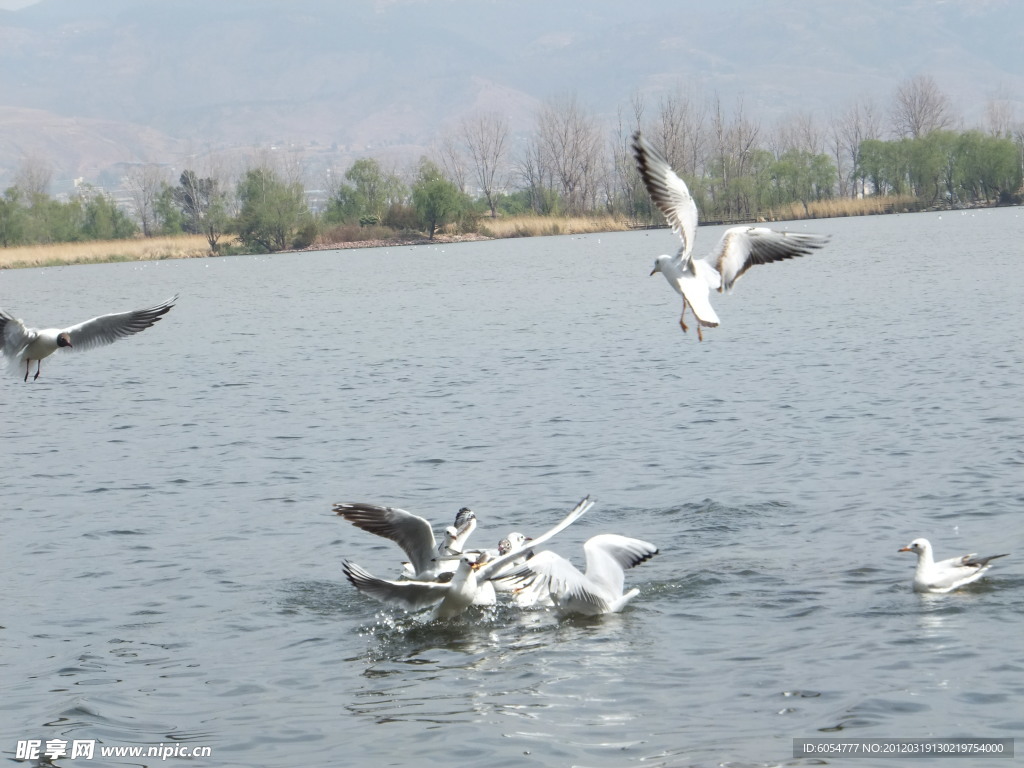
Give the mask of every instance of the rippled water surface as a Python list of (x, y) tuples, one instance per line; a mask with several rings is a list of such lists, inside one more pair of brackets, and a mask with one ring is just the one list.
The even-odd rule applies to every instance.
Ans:
[[(793, 737), (1011, 737), (1023, 734), (1024, 589), (1023, 213), (1007, 210), (817, 221), (791, 226), (834, 235), (827, 249), (805, 259), (753, 269), (731, 296), (713, 296), (723, 324), (699, 341), (676, 325), (680, 302), (660, 277), (647, 278), (653, 257), (676, 247), (668, 231), (289, 255), (26, 270), (0, 273), (0, 306), (37, 325), (61, 324), (182, 294), (178, 306), (151, 330), (107, 348), (46, 359), (39, 381), (2, 380), (3, 607), (0, 632), (0, 754), (14, 759), (18, 739), (95, 739), (109, 745), (209, 745), (213, 757), (187, 763), (212, 766), (305, 765), (683, 766), (813, 764), (792, 759)], [(502, 608), (442, 624), (423, 624), (357, 594), (343, 579), (340, 562), (347, 557), (384, 576), (398, 572), (399, 549), (330, 515), (332, 501), (359, 500), (396, 504), (444, 525), (465, 504), (481, 518), (474, 543), (492, 545), (511, 528), (542, 532), (588, 492), (598, 505), (551, 546), (581, 564), (583, 540), (603, 531), (655, 541), (662, 554), (627, 574), (642, 593), (622, 614), (589, 621)], [(916, 536), (929, 536), (939, 555), (1011, 551), (981, 584), (948, 596), (922, 597), (910, 591), (913, 557), (895, 551)], [(721, 230), (703, 228), (697, 250), (708, 249)], [(111, 765), (159, 765), (160, 760), (121, 759)]]

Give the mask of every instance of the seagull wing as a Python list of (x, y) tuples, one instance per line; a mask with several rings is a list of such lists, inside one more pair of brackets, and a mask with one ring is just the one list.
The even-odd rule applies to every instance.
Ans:
[(698, 213), (696, 205), (684, 181), (674, 172), (666, 159), (637, 131), (633, 136), (632, 146), (638, 169), (644, 184), (653, 202), (663, 214), (674, 232), (680, 236), (684, 243), (677, 257), (685, 263), (692, 252), (698, 220)]
[(537, 577), (530, 585), (531, 589), (546, 590), (559, 605), (565, 607), (582, 605), (584, 613), (601, 613), (607, 611), (613, 595), (606, 592), (605, 586), (596, 582), (580, 571), (568, 560), (550, 551), (546, 551), (537, 554), (517, 570), (532, 572)]
[(991, 560), (1007, 556), (1008, 553), (1001, 554), (979, 558), (974, 554), (964, 556), (961, 560), (962, 565), (970, 567), (985, 567)]
[(0, 309), (0, 347), (2, 347), (2, 354), (9, 359), (12, 364), (19, 362), (20, 356), (31, 343), (39, 336), (36, 329), (27, 328), (21, 320), (14, 317)]
[(388, 581), (374, 576), (357, 564), (346, 561), (343, 565), (343, 570), (350, 583), (360, 591), (381, 602), (397, 604), (410, 611), (417, 611), (440, 603), (448, 593), (450, 585), (446, 583), (412, 581)]
[(659, 551), (656, 546), (648, 542), (615, 534), (600, 534), (589, 539), (583, 546), (586, 557), (586, 577), (593, 583), (600, 586), (617, 596), (622, 594), (624, 585), (624, 570), (632, 568), (655, 556)]
[(721, 285), (718, 290), (730, 291), (735, 282), (752, 266), (804, 256), (825, 245), (830, 239), (826, 236), (803, 233), (782, 232), (763, 227), (732, 227), (723, 234), (709, 260), (721, 277)]
[[(560, 523), (539, 536), (532, 539), (530, 543), (530, 548), (536, 548), (556, 535), (577, 520), (591, 508), (594, 504), (589, 495), (581, 500)], [(479, 567), (477, 577), (479, 582), (492, 578), (500, 571), (504, 565), (522, 555), (518, 550), (514, 550), (489, 561)]]
[(406, 554), (417, 575), (433, 569), (437, 545), (429, 522), (423, 518), (401, 509), (362, 503), (336, 503), (333, 508), (334, 512), (363, 530), (391, 540), (398, 544)]
[(139, 332), (151, 326), (172, 308), (177, 298), (177, 295), (163, 303), (147, 309), (103, 315), (64, 329), (70, 336), (73, 349), (84, 350), (112, 343), (122, 338)]

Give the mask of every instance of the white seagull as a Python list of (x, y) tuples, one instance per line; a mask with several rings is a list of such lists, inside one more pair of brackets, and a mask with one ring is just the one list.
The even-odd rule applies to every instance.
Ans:
[(685, 333), (688, 329), (684, 318), (688, 305), (696, 318), (698, 338), (702, 340), (701, 327), (718, 327), (720, 320), (709, 302), (709, 289), (730, 292), (734, 284), (751, 266), (804, 256), (826, 244), (828, 236), (777, 231), (765, 227), (737, 226), (726, 230), (710, 257), (695, 260), (692, 255), (698, 220), (698, 211), (685, 183), (672, 169), (663, 156), (637, 131), (633, 136), (632, 146), (640, 174), (651, 199), (663, 214), (674, 232), (681, 237), (683, 243), (676, 255), (662, 255), (657, 258), (650, 275), (661, 272), (672, 287), (682, 296), (683, 308), (679, 323)]
[(915, 592), (936, 593), (947, 593), (979, 579), (988, 569), (990, 560), (1007, 556), (1002, 554), (979, 558), (974, 553), (935, 562), (933, 558), (933, 551), (930, 542), (924, 538), (917, 538), (908, 545), (899, 549), (898, 552), (915, 552), (918, 558), (914, 576), (913, 588)]
[(529, 559), (509, 576), (518, 576), (527, 582), (527, 588), (535, 597), (547, 591), (551, 601), (562, 614), (577, 613), (590, 616), (618, 612), (640, 592), (636, 587), (624, 593), (624, 571), (644, 562), (660, 552), (656, 546), (648, 542), (615, 534), (600, 534), (585, 541), (586, 572), (582, 573), (566, 559), (550, 551), (541, 552)]
[[(491, 586), (490, 582), (505, 566), (519, 555), (518, 550), (513, 550), (489, 560), (487, 554), (469, 553), (462, 556), (451, 580), (447, 582), (408, 580), (391, 581), (378, 578), (356, 564), (347, 561), (342, 565), (346, 577), (358, 590), (382, 602), (398, 604), (410, 611), (432, 608), (427, 620), (450, 618), (460, 615), (471, 605), (479, 602), (479, 591)], [(588, 496), (581, 500), (560, 523), (533, 540), (533, 547), (542, 544), (571, 524), (592, 507), (594, 502)]]
[(38, 329), (27, 327), (22, 320), (16, 319), (0, 308), (0, 342), (2, 346), (2, 354), (6, 357), (11, 368), (20, 374), (20, 365), (24, 361), (25, 367), (24, 381), (28, 380), (31, 361), (37, 361), (37, 368), (33, 380), (38, 379), (42, 360), (60, 348), (83, 350), (112, 343), (122, 338), (139, 332), (151, 326), (172, 308), (177, 299), (177, 295), (163, 303), (147, 309), (103, 315), (63, 329), (54, 328)]
[(333, 505), (333, 511), (363, 530), (388, 539), (398, 544), (409, 558), (405, 571), (407, 576), (419, 580), (435, 580), (444, 574), (456, 571), (456, 556), (461, 555), (467, 539), (477, 526), (476, 515), (467, 507), (460, 508), (453, 525), (446, 527), (441, 542), (436, 541), (430, 524), (426, 519), (401, 509), (373, 504), (341, 502)]

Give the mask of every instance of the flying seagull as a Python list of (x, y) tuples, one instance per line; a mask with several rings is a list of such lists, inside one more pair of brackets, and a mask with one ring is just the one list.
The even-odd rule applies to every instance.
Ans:
[[(342, 566), (346, 577), (360, 591), (382, 602), (397, 604), (411, 611), (432, 608), (428, 619), (451, 618), (459, 615), (478, 600), (478, 593), (512, 561), (520, 555), (519, 550), (513, 549), (492, 559), (487, 553), (466, 553), (460, 559), (453, 577), (448, 582), (408, 580), (391, 581), (378, 578), (354, 563), (346, 561)], [(575, 521), (594, 505), (588, 496), (579, 502), (561, 522), (532, 541), (532, 546), (538, 546), (551, 538)]]
[(624, 571), (644, 562), (660, 552), (656, 546), (648, 542), (615, 534), (600, 534), (585, 541), (586, 572), (581, 572), (566, 559), (550, 551), (541, 552), (526, 561), (506, 578), (535, 576), (527, 587), (534, 596), (547, 592), (558, 611), (565, 614), (576, 613), (591, 616), (618, 612), (640, 592), (635, 588), (624, 593)]
[(913, 585), (914, 591), (930, 593), (947, 593), (979, 579), (988, 569), (990, 560), (1007, 556), (1002, 554), (979, 558), (974, 553), (935, 562), (933, 558), (933, 551), (930, 542), (924, 538), (917, 538), (908, 545), (899, 549), (899, 552), (915, 552), (918, 558)]
[(33, 380), (38, 379), (42, 360), (60, 348), (84, 350), (112, 343), (122, 338), (139, 332), (151, 326), (172, 308), (178, 296), (174, 295), (171, 299), (148, 309), (102, 315), (63, 329), (54, 328), (42, 329), (30, 328), (0, 308), (0, 341), (3, 355), (13, 369), (20, 373), (20, 365), (24, 361), (25, 369), (24, 381), (28, 380), (31, 361), (37, 361), (37, 368)]
[(657, 258), (650, 275), (661, 272), (672, 287), (682, 296), (683, 308), (679, 323), (685, 333), (688, 329), (685, 320), (688, 305), (696, 318), (698, 339), (702, 340), (702, 327), (717, 327), (720, 321), (709, 301), (709, 290), (731, 291), (734, 284), (751, 266), (804, 256), (826, 244), (829, 237), (819, 235), (776, 231), (765, 227), (737, 226), (726, 230), (713, 252), (705, 259), (693, 259), (692, 254), (698, 220), (697, 207), (685, 183), (672, 169), (664, 157), (637, 131), (633, 136), (632, 146), (638, 169), (648, 193), (671, 227), (682, 238), (682, 246), (674, 256), (662, 255)]

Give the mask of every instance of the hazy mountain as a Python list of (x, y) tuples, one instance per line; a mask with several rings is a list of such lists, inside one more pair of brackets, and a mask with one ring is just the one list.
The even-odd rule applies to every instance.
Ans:
[(539, 101), (573, 91), (589, 109), (611, 119), (636, 90), (653, 95), (681, 84), (707, 94), (718, 93), (728, 105), (742, 94), (747, 113), (769, 123), (786, 112), (841, 110), (853, 97), (870, 92), (884, 106), (898, 82), (915, 74), (931, 74), (970, 124), (981, 120), (988, 96), (1024, 97), (1019, 34), (1024, 25), (1024, 5), (1015, 0), (947, 2), (932, 0), (793, 3), (789, 0), (662, 0), (562, 2), (555, 0), (151, 0), (42, 0), (17, 10), (0, 10), (0, 185), (8, 179), (24, 155), (48, 160), (59, 177), (83, 176), (95, 180), (117, 163), (147, 161), (183, 165), (198, 152), (255, 146), (300, 146), (310, 153), (342, 158), (370, 151), (415, 157), (459, 117), (479, 109), (503, 109), (516, 130), (529, 130)]

